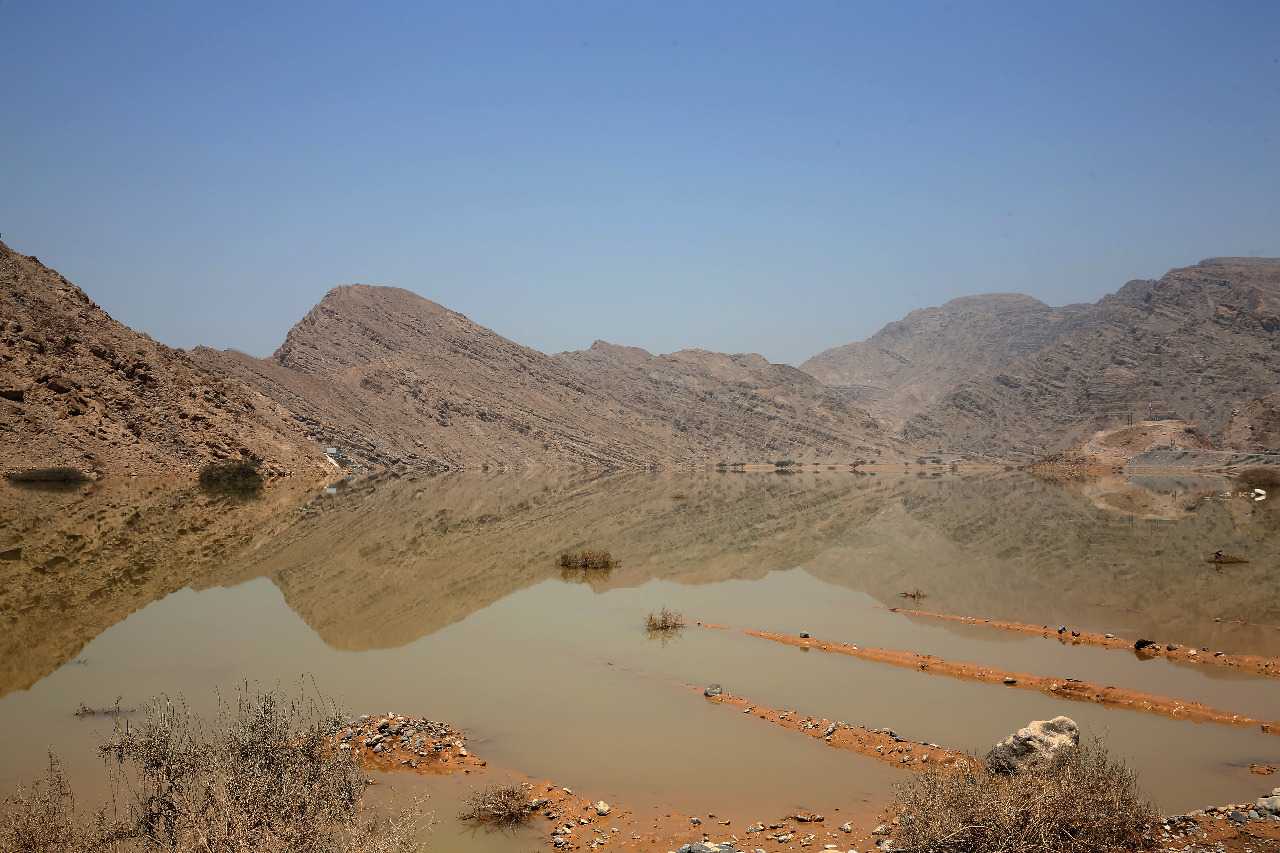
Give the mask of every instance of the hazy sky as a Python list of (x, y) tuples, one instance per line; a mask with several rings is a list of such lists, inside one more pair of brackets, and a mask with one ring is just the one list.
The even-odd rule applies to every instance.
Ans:
[(587, 347), (596, 338), (662, 352), (695, 346), (797, 363), (826, 348), (863, 338), (910, 310), (971, 293), (1020, 290), (1054, 304), (1093, 300), (1125, 283), (1218, 255), (1280, 255), (1280, 2), (701, 2), (228, 2), (0, 0), (0, 233), (6, 243), (62, 272), (119, 320), (172, 346), (208, 345), (268, 355), (329, 287), (354, 282), (405, 287), (543, 352)]

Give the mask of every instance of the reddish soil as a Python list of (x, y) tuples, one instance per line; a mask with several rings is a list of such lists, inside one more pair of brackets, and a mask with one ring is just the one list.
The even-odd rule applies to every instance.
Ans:
[(887, 608), (892, 612), (989, 627), (1022, 634), (1039, 636), (1072, 645), (1087, 645), (1110, 649), (1130, 649), (1144, 658), (1163, 657), (1169, 660), (1235, 668), (1243, 671), (1280, 679), (1280, 659), (1253, 655), (1231, 654), (1170, 644), (1153, 643), (1140, 649), (1135, 648), (1136, 641), (1084, 631), (1051, 629), (1047, 626), (1036, 626), (1023, 623), (996, 621), (899, 608)]
[[(1193, 702), (1111, 686), (1103, 686), (1068, 678), (1055, 678), (1008, 671), (962, 662), (956, 662), (904, 650), (859, 647), (854, 645), (797, 637), (771, 632), (742, 629), (743, 634), (799, 647), (839, 654), (916, 670), (928, 674), (1001, 685), (1012, 688), (1036, 690), (1055, 697), (1165, 716), (1170, 718), (1250, 728), (1259, 727), (1262, 731), (1280, 735), (1280, 721), (1257, 719)], [(704, 627), (724, 628), (699, 622)]]

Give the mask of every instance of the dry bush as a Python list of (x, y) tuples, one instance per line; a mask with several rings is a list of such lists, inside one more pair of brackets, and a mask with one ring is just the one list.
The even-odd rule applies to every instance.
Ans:
[(258, 470), (260, 463), (256, 460), (234, 460), (208, 463), (200, 469), (198, 481), (201, 488), (209, 491), (236, 494), (251, 494), (260, 491), (265, 481)]
[(1280, 469), (1260, 467), (1241, 470), (1236, 475), (1235, 480), (1241, 487), (1248, 488), (1275, 489), (1280, 488)]
[[(149, 853), (162, 850), (189, 853), (399, 853), (414, 850), (420, 813), (415, 809), (399, 813), (388, 820), (371, 820), (372, 811), (362, 805), (366, 782), (353, 757), (328, 748), (325, 738), (342, 720), (335, 707), (306, 697), (291, 700), (276, 692), (252, 693), (244, 686), (234, 707), (222, 704), (215, 722), (205, 723), (181, 703), (158, 698), (145, 705), (140, 722), (117, 721), (116, 731), (101, 748), (113, 775), (115, 823), (108, 824), (103, 810), (90, 823), (76, 823), (71, 791), (55, 771), (20, 800), (11, 798), (0, 821), (0, 853), (43, 853), (56, 850)], [(26, 829), (38, 823), (41, 827), (34, 835)]]
[(463, 799), (469, 810), (459, 815), (459, 819), (493, 827), (506, 827), (522, 824), (536, 809), (526, 785), (512, 783), (492, 785)]
[(76, 468), (67, 466), (31, 468), (14, 471), (5, 475), (10, 481), (21, 483), (73, 483), (78, 484), (88, 482), (91, 478), (82, 471)]
[(923, 598), (928, 597), (926, 593), (918, 587), (911, 590), (899, 593), (901, 598), (911, 599), (917, 603)]
[(56, 756), (49, 754), (49, 767), (44, 776), (30, 786), (20, 786), (0, 803), (0, 851), (7, 853), (74, 853), (113, 849), (110, 840), (121, 828), (108, 826), (104, 811), (99, 811), (86, 821), (77, 819), (73, 794), (63, 775), (60, 762)]
[(646, 619), (646, 631), (653, 633), (678, 631), (684, 627), (685, 621), (681, 613), (672, 611), (664, 606), (658, 613), (648, 612)]
[(1102, 742), (1094, 739), (1041, 771), (1010, 775), (993, 774), (976, 765), (955, 769), (927, 765), (917, 778), (896, 787), (892, 809), (899, 821), (893, 830), (893, 848), (928, 853), (1095, 853), (1142, 849), (1144, 828), (1158, 820), (1153, 807), (1139, 795), (1135, 774), (1123, 762), (1112, 760)]
[(562, 553), (558, 559), (558, 566), (563, 569), (610, 570), (619, 565), (619, 561), (615, 560), (608, 551), (600, 550), (584, 550), (576, 553), (568, 552)]

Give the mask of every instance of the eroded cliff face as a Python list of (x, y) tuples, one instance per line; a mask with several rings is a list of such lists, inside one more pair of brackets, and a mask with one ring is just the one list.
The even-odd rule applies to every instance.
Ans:
[(1172, 272), (1156, 282), (1132, 282), (1097, 304), (1108, 311), (1099, 322), (1062, 336), (1038, 352), (1007, 362), (995, 373), (959, 383), (935, 408), (908, 421), (903, 435), (917, 443), (1013, 459), (1028, 459), (1069, 447), (1096, 430), (1151, 416), (1176, 418), (1193, 423), (1217, 446), (1224, 442), (1233, 411), (1280, 385), (1280, 261), (1265, 259), (1216, 259)]
[(936, 308), (917, 309), (898, 321), (889, 324), (868, 339), (827, 350), (803, 363), (799, 368), (900, 429), (912, 417), (936, 405), (960, 382), (995, 371), (1010, 361), (1039, 351), (1088, 320), (1092, 307), (1080, 305), (1054, 308), (1023, 294), (986, 294), (959, 298)]
[(552, 357), (514, 343), (456, 313), (405, 290), (357, 285), (333, 289), (292, 331), (272, 359), (260, 360), (238, 353), (198, 349), (192, 355), (204, 365), (270, 398), (274, 412), (320, 443), (338, 447), (362, 462), (422, 469), (560, 467), (634, 468), (709, 465), (738, 455), (757, 461), (784, 457), (845, 461), (856, 455), (897, 454), (902, 441), (834, 393), (791, 368), (769, 364), (757, 356), (729, 356), (693, 351), (657, 358), (631, 348), (615, 347), (596, 358)]
[(186, 473), (216, 459), (259, 458), (268, 473), (318, 473), (324, 465), (318, 449), (256, 402), (250, 392), (210, 373), (186, 356), (116, 322), (81, 291), (56, 272), (0, 244), (0, 469), (67, 466), (108, 474)]

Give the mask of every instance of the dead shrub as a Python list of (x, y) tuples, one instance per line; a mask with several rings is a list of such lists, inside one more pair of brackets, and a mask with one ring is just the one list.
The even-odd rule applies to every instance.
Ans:
[(619, 565), (619, 561), (615, 560), (608, 551), (600, 550), (583, 550), (577, 553), (569, 552), (561, 553), (558, 559), (558, 566), (563, 569), (577, 570), (581, 569), (590, 570), (610, 570)]
[(1280, 488), (1280, 469), (1274, 468), (1259, 467), (1242, 470), (1236, 474), (1235, 479), (1240, 486), (1246, 488), (1260, 488), (1265, 490)]
[(529, 790), (526, 785), (511, 783), (490, 786), (465, 798), (464, 802), (469, 810), (459, 815), (460, 820), (493, 827), (509, 827), (521, 824), (535, 811), (536, 807), (529, 795)]
[(653, 633), (678, 631), (684, 627), (685, 621), (681, 613), (672, 611), (664, 606), (658, 613), (648, 612), (646, 619), (646, 631)]
[(898, 819), (892, 835), (894, 848), (922, 853), (1090, 853), (1142, 849), (1144, 828), (1157, 821), (1157, 812), (1138, 792), (1135, 773), (1121, 761), (1112, 760), (1102, 742), (1095, 739), (1040, 771), (1011, 775), (992, 774), (977, 765), (953, 769), (927, 765), (915, 779), (897, 786), (891, 810)]
[(258, 460), (233, 460), (207, 463), (200, 470), (198, 480), (200, 487), (205, 490), (217, 493), (240, 494), (253, 494), (261, 490), (265, 481), (258, 469), (260, 464)]
[(11, 472), (5, 475), (7, 479), (19, 483), (68, 483), (81, 484), (89, 481), (90, 477), (82, 471), (74, 467), (66, 466), (35, 468), (23, 469)]
[(919, 586), (908, 591), (901, 592), (899, 596), (906, 599), (910, 599), (917, 603), (928, 595), (919, 588)]
[(243, 686), (234, 707), (221, 703), (215, 722), (202, 721), (183, 704), (163, 697), (149, 701), (137, 722), (118, 719), (114, 733), (101, 748), (113, 777), (115, 822), (108, 824), (105, 809), (88, 822), (75, 821), (73, 796), (54, 765), (45, 781), (20, 798), (10, 798), (0, 819), (0, 853), (43, 853), (59, 850), (131, 853), (217, 851), (267, 853), (395, 853), (414, 850), (420, 813), (415, 808), (378, 821), (362, 803), (366, 782), (354, 758), (327, 747), (327, 737), (342, 719), (335, 706), (304, 696), (291, 700), (277, 692), (253, 692)]

